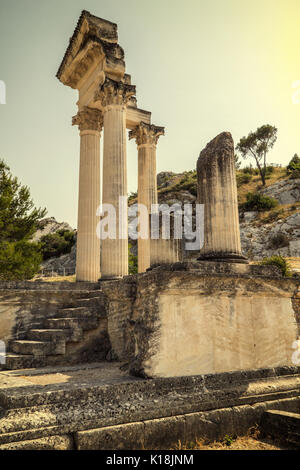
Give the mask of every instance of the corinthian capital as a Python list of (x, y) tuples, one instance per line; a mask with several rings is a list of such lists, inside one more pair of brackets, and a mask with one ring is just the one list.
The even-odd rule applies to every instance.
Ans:
[(128, 84), (122, 82), (118, 82), (108, 78), (106, 78), (105, 82), (101, 85), (100, 89), (96, 92), (94, 98), (95, 102), (99, 102), (103, 108), (110, 105), (126, 105), (129, 101), (132, 96), (136, 94), (136, 86)]
[(129, 132), (129, 139), (135, 138), (138, 146), (143, 145), (156, 145), (158, 141), (159, 136), (164, 134), (164, 127), (160, 127), (142, 122), (134, 129)]
[(72, 119), (72, 125), (78, 125), (80, 130), (81, 131), (92, 130), (100, 132), (102, 128), (103, 124), (103, 116), (102, 112), (97, 109), (91, 108), (84, 106)]

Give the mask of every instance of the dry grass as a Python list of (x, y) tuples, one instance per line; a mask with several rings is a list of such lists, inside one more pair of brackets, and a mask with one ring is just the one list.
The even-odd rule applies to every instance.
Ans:
[[(246, 202), (246, 194), (249, 192), (255, 192), (263, 188), (260, 176), (258, 175), (253, 175), (251, 181), (246, 184), (242, 184), (238, 189), (238, 200), (239, 204)], [(287, 177), (285, 168), (280, 168), (274, 167), (274, 170), (266, 180), (265, 188), (273, 184), (279, 180)], [(237, 174), (242, 174), (242, 172), (238, 170)]]
[(288, 257), (290, 258), (286, 258), (290, 265), (292, 270), (296, 272), (300, 272), (300, 258), (298, 257)]
[(268, 223), (272, 223), (281, 220), (283, 220), (292, 215), (299, 212), (300, 208), (300, 202), (295, 203), (291, 204), (280, 205), (268, 211), (258, 212), (256, 219), (251, 223), (255, 226), (260, 226)]
[(263, 436), (258, 426), (255, 426), (249, 430), (246, 436), (233, 437), (231, 436), (225, 436), (223, 440), (211, 442), (203, 439), (198, 439), (195, 443), (191, 443), (188, 445), (184, 445), (179, 441), (177, 446), (173, 450), (223, 450), (221, 451), (228, 450), (296, 450), (295, 447), (287, 443), (272, 439), (272, 438)]

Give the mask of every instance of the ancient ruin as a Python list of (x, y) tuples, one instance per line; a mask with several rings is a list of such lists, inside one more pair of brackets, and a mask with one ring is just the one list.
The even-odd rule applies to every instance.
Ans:
[(234, 150), (234, 145), (233, 140), (230, 134), (224, 132), (213, 139), (200, 154), (197, 164), (198, 186), (198, 202), (204, 205), (205, 215), (204, 226), (205, 224), (205, 239), (203, 248), (199, 260), (208, 260), (234, 262), (247, 262), (241, 252), (236, 177), (235, 173)]
[[(241, 434), (262, 420), (268, 428), (276, 420), (297, 423), (300, 409), (300, 370), (297, 353), (300, 324), (300, 277), (284, 278), (277, 267), (249, 264), (241, 252), (232, 136), (226, 131), (213, 139), (201, 153), (198, 162), (198, 202), (205, 205), (204, 245), (193, 262), (185, 258), (178, 239), (138, 239), (139, 274), (128, 276), (126, 129), (130, 130), (129, 137), (136, 140), (138, 151), (138, 201), (150, 209), (157, 201), (156, 172), (156, 145), (165, 128), (151, 124), (151, 113), (138, 108), (135, 99), (136, 90), (125, 70), (124, 52), (118, 43), (117, 25), (83, 11), (57, 74), (60, 82), (79, 91), (78, 112), (72, 121), (80, 130), (80, 159), (76, 282), (0, 282), (0, 339), (8, 346), (0, 375), (0, 449), (117, 449), (164, 448), (177, 442), (188, 442), (201, 437), (216, 439), (228, 434)], [(104, 138), (102, 204), (112, 204), (121, 213), (117, 225), (117, 238), (101, 240), (96, 232), (100, 214), (100, 135), (103, 127)], [(298, 432), (292, 431), (293, 440)]]
[[(77, 90), (79, 95), (77, 115), (73, 117), (73, 125), (78, 125), (80, 132), (80, 157), (77, 258), (76, 272), (77, 280), (96, 282), (100, 277), (104, 279), (119, 278), (128, 274), (127, 188), (126, 129), (130, 129), (130, 138), (136, 138), (138, 150), (138, 201), (148, 206), (156, 202), (156, 147), (159, 136), (164, 134), (164, 128), (151, 125), (151, 112), (137, 108), (136, 88), (131, 82), (131, 76), (125, 73), (124, 51), (118, 43), (117, 25), (92, 15), (88, 11), (83, 11), (57, 74), (57, 78), (65, 85)], [(97, 211), (100, 204), (100, 134), (103, 128), (104, 138), (102, 204), (112, 204), (118, 214), (121, 208), (122, 216), (117, 218), (116, 238), (102, 240), (100, 263), (100, 241), (95, 230), (100, 217)], [(139, 272), (145, 271), (150, 265), (149, 241), (139, 240)]]

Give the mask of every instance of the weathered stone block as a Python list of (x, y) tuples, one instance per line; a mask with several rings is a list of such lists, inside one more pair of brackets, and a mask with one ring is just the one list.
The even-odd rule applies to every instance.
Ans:
[[(219, 372), (255, 369), (292, 365), (293, 344), (298, 335), (295, 312), (292, 300), (298, 288), (299, 280), (279, 277), (277, 271), (268, 272), (258, 266), (207, 262), (202, 262), (185, 267), (185, 263), (159, 267), (137, 278), (137, 288), (132, 318), (135, 346), (135, 355), (131, 363), (131, 372), (136, 375), (151, 377), (166, 377), (205, 374), (213, 374)], [(219, 271), (217, 265), (228, 264), (225, 272)]]
[(0, 445), (0, 450), (61, 450), (74, 450), (73, 437), (66, 435), (62, 435), (60, 436), (50, 436), (38, 439), (28, 440), (16, 442), (9, 443)]
[(124, 424), (117, 426), (112, 426), (99, 429), (93, 429), (86, 431), (81, 431), (76, 433), (77, 450), (107, 450), (122, 449), (126, 450), (139, 449), (143, 448), (144, 432), (144, 423), (140, 422), (134, 423)]
[(261, 423), (263, 430), (268, 434), (282, 438), (290, 442), (292, 442), (300, 446), (300, 414), (283, 411), (272, 410), (268, 410), (263, 413)]
[(175, 416), (171, 417), (151, 420), (145, 422), (145, 449), (167, 449), (169, 445), (171, 445), (180, 441), (183, 442), (185, 439), (185, 416)]

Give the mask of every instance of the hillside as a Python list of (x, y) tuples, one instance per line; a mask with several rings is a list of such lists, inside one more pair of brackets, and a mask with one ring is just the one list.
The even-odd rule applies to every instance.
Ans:
[[(242, 251), (251, 260), (258, 260), (264, 257), (279, 254), (290, 259), (296, 269), (300, 270), (299, 260), (300, 256), (300, 179), (291, 179), (287, 174), (285, 168), (274, 167), (267, 177), (266, 187), (262, 187), (258, 174), (250, 175), (243, 170), (237, 170), (238, 199), (240, 210), (240, 223)], [(190, 203), (196, 202), (197, 188), (197, 177), (195, 169), (181, 173), (162, 172), (157, 175), (158, 193), (159, 204)], [(43, 267), (46, 272), (53, 271), (59, 274), (64, 272), (72, 274), (75, 270), (76, 256), (76, 249), (74, 245), (70, 254), (63, 255), (58, 258), (51, 258), (44, 263)], [(270, 210), (258, 211), (245, 211), (243, 205), (249, 192), (253, 193), (258, 192), (278, 200), (278, 205)], [(37, 234), (36, 238), (46, 233), (53, 233), (61, 229), (70, 230), (69, 224), (59, 223), (52, 219), (45, 219), (42, 230)], [(131, 194), (129, 198), (129, 205), (134, 204), (137, 200), (136, 194)], [(133, 255), (137, 252), (136, 241), (131, 241)], [(194, 252), (192, 257), (197, 257), (198, 253)]]
[[(240, 219), (241, 240), (243, 253), (252, 260), (258, 260), (264, 257), (279, 254), (286, 257), (300, 257), (300, 179), (292, 179), (287, 175), (286, 168), (274, 167), (267, 173), (266, 186), (262, 186), (259, 175), (252, 169), (253, 175), (249, 175), (248, 170), (237, 170), (237, 176), (238, 196)], [(197, 179), (196, 170), (182, 173), (162, 172), (157, 175), (158, 193), (158, 202), (170, 205), (177, 203), (192, 203), (196, 201), (197, 187)], [(244, 210), (243, 205), (246, 201), (246, 195), (250, 192), (263, 194), (276, 200), (279, 204), (270, 210), (256, 211)], [(129, 204), (133, 204), (137, 201), (135, 193), (129, 197)]]

